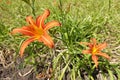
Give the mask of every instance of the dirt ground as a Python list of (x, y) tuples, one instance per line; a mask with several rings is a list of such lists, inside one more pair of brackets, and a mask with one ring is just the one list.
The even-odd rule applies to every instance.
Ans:
[[(27, 64), (28, 65), (23, 66), (24, 60), (26, 58), (22, 57), (24, 58), (20, 58), (19, 54), (15, 59), (15, 54), (14, 56), (15, 50), (11, 49), (9, 49), (5, 47), (1, 46), (3, 47), (0, 47), (0, 80), (48, 80), (49, 77), (50, 79), (50, 67), (52, 66), (47, 66), (47, 67), (43, 64), (45, 63), (40, 63), (40, 65), (37, 65), (37, 68), (35, 68), (31, 65)], [(44, 62), (49, 64), (51, 60), (50, 59), (45, 57), (45, 58)]]

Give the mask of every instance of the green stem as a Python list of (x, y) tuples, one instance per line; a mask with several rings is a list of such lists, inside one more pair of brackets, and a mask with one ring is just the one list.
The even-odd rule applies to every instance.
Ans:
[(111, 5), (111, 0), (109, 0), (109, 6), (108, 10), (110, 13)]
[(35, 11), (35, 7), (34, 6), (35, 0), (32, 0), (32, 2), (31, 6), (33, 15), (36, 16)]
[(62, 14), (63, 11), (62, 8), (62, 2), (63, 1), (59, 0), (59, 8)]

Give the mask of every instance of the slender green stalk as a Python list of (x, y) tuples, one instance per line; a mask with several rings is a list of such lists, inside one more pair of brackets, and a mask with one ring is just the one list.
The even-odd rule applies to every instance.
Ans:
[(111, 5), (111, 0), (109, 0), (109, 6), (108, 10), (110, 13)]
[(33, 15), (36, 16), (35, 11), (35, 0), (32, 0), (31, 7)]

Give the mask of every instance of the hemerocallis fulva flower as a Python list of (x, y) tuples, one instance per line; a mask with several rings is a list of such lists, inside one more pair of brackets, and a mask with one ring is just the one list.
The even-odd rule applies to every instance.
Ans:
[(57, 21), (52, 21), (45, 24), (44, 22), (46, 18), (50, 15), (50, 11), (48, 9), (46, 10), (45, 10), (43, 14), (37, 17), (36, 21), (33, 20), (31, 16), (28, 16), (26, 19), (26, 21), (30, 24), (28, 26), (24, 26), (20, 28), (13, 29), (11, 33), (13, 34), (17, 33), (21, 33), (22, 35), (29, 36), (29, 38), (25, 41), (22, 43), (20, 50), (20, 55), (22, 58), (25, 49), (30, 43), (36, 40), (39, 40), (37, 41), (42, 42), (50, 48), (53, 48), (54, 47), (54, 43), (52, 39), (47, 32), (48, 32), (49, 29), (55, 26), (60, 26), (61, 24)]
[(94, 38), (92, 38), (90, 43), (84, 42), (80, 42), (80, 44), (84, 44), (88, 46), (90, 48), (86, 50), (83, 50), (82, 53), (85, 54), (91, 54), (92, 56), (92, 60), (94, 61), (96, 68), (98, 65), (98, 57), (96, 56), (101, 56), (106, 58), (109, 59), (111, 58), (106, 54), (100, 51), (103, 49), (108, 45), (105, 43), (105, 42), (101, 44), (97, 44), (96, 41), (96, 39)]

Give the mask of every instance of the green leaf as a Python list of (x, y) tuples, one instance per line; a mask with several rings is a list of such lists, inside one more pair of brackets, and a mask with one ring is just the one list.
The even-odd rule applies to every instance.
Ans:
[(62, 70), (61, 72), (62, 72), (60, 76), (59, 75), (58, 80), (62, 80), (62, 79), (67, 68), (70, 62), (70, 59), (69, 61), (66, 65)]
[(53, 68), (55, 69), (60, 58), (63, 54), (63, 52), (62, 52), (58, 54), (56, 58), (54, 58), (53, 63)]
[(120, 80), (120, 69), (116, 68), (115, 70), (117, 74), (118, 78), (118, 80)]
[(114, 80), (112, 71), (108, 69), (108, 72), (110, 76), (110, 80)]
[(71, 75), (71, 80), (75, 80), (75, 68), (73, 67)]
[(79, 79), (80, 80), (82, 80), (81, 74), (79, 70), (78, 69)]

